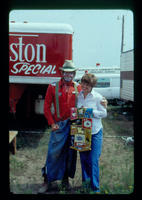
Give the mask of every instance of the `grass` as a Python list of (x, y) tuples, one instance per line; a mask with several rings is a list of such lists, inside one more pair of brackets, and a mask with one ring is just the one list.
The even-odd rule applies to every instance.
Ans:
[[(134, 186), (134, 158), (133, 145), (125, 145), (124, 141), (120, 138), (114, 137), (107, 137), (112, 136), (133, 135), (133, 121), (129, 121), (117, 112), (113, 112), (110, 108), (107, 118), (103, 119), (104, 132), (103, 146), (102, 153), (100, 159), (100, 188), (101, 194), (129, 194), (133, 192)], [(44, 179), (41, 176), (41, 169), (45, 162), (50, 132), (50, 129), (45, 129), (43, 134), (32, 134), (28, 135), (24, 134), (19, 134), (17, 138), (17, 151), (15, 156), (10, 153), (9, 159), (10, 177), (10, 188), (11, 192), (18, 194), (36, 194)], [(72, 187), (71, 191), (65, 191), (61, 186), (58, 180), (57, 183), (58, 187), (54, 187), (56, 188), (48, 194), (79, 194), (86, 193), (93, 194), (92, 191), (83, 189), (82, 187), (81, 174), (79, 155), (78, 156), (76, 173), (74, 179), (69, 179)]]
[(133, 148), (129, 147), (125, 147), (124, 145), (120, 145), (119, 142), (121, 142), (120, 139), (116, 139), (116, 141), (113, 140), (115, 139), (105, 139), (102, 154), (100, 160), (100, 177), (101, 193), (116, 194), (128, 194), (132, 192), (133, 191), (134, 183), (134, 165)]
[[(124, 116), (120, 115), (118, 111), (113, 112), (115, 111), (110, 110), (108, 113), (108, 117), (105, 119), (103, 119), (104, 134), (103, 147), (102, 154), (100, 160), (100, 177), (101, 193), (108, 194), (129, 194), (133, 192), (134, 186), (134, 150), (132, 145), (125, 145), (124, 141), (119, 137), (113, 137), (114, 136), (133, 136), (134, 132), (133, 131), (133, 121), (131, 121), (127, 120)], [(111, 137), (107, 137), (109, 136), (113, 136)]]

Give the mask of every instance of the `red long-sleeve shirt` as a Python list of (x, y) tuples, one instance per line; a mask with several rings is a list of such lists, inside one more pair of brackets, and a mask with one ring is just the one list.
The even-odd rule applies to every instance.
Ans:
[[(58, 92), (59, 104), (60, 118), (57, 117), (56, 99), (55, 94), (55, 90), (56, 84), (50, 84), (48, 87), (45, 98), (44, 105), (44, 114), (47, 120), (49, 125), (50, 125), (61, 120), (65, 120), (69, 118), (70, 116), (70, 109), (71, 107), (75, 107), (75, 92), (74, 83), (72, 82), (67, 85), (62, 78), (59, 82), (59, 90)], [(78, 84), (77, 87), (78, 92), (82, 91), (81, 90), (81, 85)], [(55, 111), (54, 113), (51, 112), (51, 108), (52, 104), (53, 103)]]

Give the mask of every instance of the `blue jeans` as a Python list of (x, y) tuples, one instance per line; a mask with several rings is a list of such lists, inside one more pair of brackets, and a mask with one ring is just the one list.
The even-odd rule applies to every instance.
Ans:
[(92, 136), (92, 140), (91, 149), (90, 151), (82, 152), (80, 152), (80, 156), (82, 172), (82, 181), (85, 182), (90, 181), (91, 188), (94, 192), (98, 192), (100, 191), (99, 182), (99, 158), (101, 154), (102, 145), (103, 137), (103, 131), (101, 128), (100, 130), (97, 134), (93, 134)]
[(59, 129), (51, 132), (48, 147), (47, 157), (45, 165), (42, 169), (42, 176), (43, 176), (45, 181), (51, 182), (57, 180), (63, 180), (61, 179), (70, 177), (73, 178), (75, 173), (76, 167), (76, 162), (77, 154), (75, 150), (69, 148), (70, 144), (70, 124), (69, 120), (64, 120), (56, 123), (59, 125)]

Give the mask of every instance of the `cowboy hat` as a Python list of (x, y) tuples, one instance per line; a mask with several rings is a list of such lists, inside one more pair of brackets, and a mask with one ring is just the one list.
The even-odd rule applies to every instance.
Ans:
[(65, 61), (62, 68), (61, 66), (59, 69), (66, 72), (72, 72), (77, 70), (75, 67), (73, 62), (71, 61), (73, 60), (65, 60)]

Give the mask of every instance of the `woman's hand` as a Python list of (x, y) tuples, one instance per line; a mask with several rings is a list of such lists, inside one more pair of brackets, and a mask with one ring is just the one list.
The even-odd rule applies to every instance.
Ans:
[(103, 105), (106, 109), (107, 107), (108, 102), (105, 97), (104, 96), (100, 103), (102, 104), (100, 105)]
[(59, 125), (54, 123), (54, 124), (51, 125), (52, 132), (53, 131), (57, 131), (55, 130), (59, 129)]

